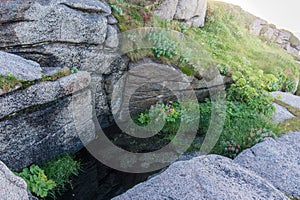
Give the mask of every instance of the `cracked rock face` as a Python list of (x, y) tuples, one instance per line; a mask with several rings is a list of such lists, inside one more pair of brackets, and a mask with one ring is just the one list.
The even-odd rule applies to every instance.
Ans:
[(208, 156), (201, 156), (188, 161), (181, 161), (173, 163), (170, 167), (160, 174), (143, 183), (136, 186), (125, 193), (113, 199), (116, 200), (120, 200), (167, 199), (204, 199), (230, 199), (234, 200), (245, 199), (260, 199), (289, 200), (283, 193), (278, 190), (267, 181), (258, 176), (254, 173), (242, 167), (235, 163), (230, 159), (220, 156), (210, 155)]
[(0, 160), (13, 170), (20, 170), (33, 163), (41, 164), (44, 161), (48, 161), (61, 155), (67, 153), (73, 154), (78, 151), (89, 142), (95, 139), (95, 126), (93, 116), (92, 94), (88, 87), (91, 79), (87, 72), (79, 72), (52, 82), (42, 82), (31, 86), (25, 89), (4, 95), (0, 97)]
[(252, 33), (258, 36), (261, 36), (270, 41), (274, 42), (278, 44), (284, 49), (288, 52), (294, 54), (299, 55), (300, 51), (300, 40), (296, 37), (290, 32), (286, 30), (282, 30), (275, 27), (274, 25), (268, 24), (268, 22), (259, 18), (256, 18), (250, 27), (251, 34)]
[(207, 0), (165, 0), (160, 5), (154, 13), (159, 17), (161, 18), (169, 21), (175, 19), (181, 21), (186, 25), (188, 26), (203, 27), (204, 25), (205, 18), (207, 6)]
[(275, 140), (270, 138), (261, 143), (256, 145), (250, 149), (246, 150), (240, 154), (236, 159), (235, 157), (235, 162), (248, 169), (254, 172), (274, 185), (278, 189), (288, 195), (292, 197), (300, 198), (300, 154), (299, 156), (300, 148), (299, 142), (300, 140), (300, 132), (295, 133), (290, 133), (283, 136)]
[(66, 67), (71, 68), (75, 67), (82, 71), (87, 71), (91, 73), (92, 79), (91, 88), (93, 92), (93, 98), (95, 102), (97, 116), (109, 112), (102, 100), (107, 98), (103, 81), (103, 74), (112, 74), (112, 69), (111, 65), (118, 56), (115, 49), (118, 45), (118, 30), (116, 26), (117, 21), (111, 14), (111, 7), (103, 0), (16, 0), (14, 1), (0, 1), (0, 50), (15, 54), (27, 59), (35, 61), (43, 68), (61, 68)]

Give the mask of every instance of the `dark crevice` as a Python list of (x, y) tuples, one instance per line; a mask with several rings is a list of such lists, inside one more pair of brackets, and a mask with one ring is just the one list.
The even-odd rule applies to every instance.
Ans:
[(76, 43), (78, 42), (62, 41), (42, 41), (44, 42), (40, 42), (29, 44), (22, 44), (7, 46), (0, 46), (0, 49), (4, 49), (19, 48), (31, 48), (44, 45), (45, 45), (62, 44), (76, 46), (100, 46), (101, 44), (92, 43), (84, 42)]
[(94, 13), (99, 14), (104, 14), (105, 12), (98, 10), (85, 8), (81, 8), (77, 7), (64, 3), (60, 3), (59, 5), (62, 5), (68, 7), (70, 9), (81, 12), (90, 14)]
[(257, 156), (255, 152), (250, 148), (251, 153), (256, 157)]
[(2, 21), (0, 22), (0, 26), (5, 26), (6, 25), (18, 23), (27, 22), (32, 22), (35, 20), (20, 19), (11, 19), (13, 20)]

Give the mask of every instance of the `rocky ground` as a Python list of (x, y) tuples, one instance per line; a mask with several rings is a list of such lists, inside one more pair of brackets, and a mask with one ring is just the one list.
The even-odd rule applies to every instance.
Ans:
[(300, 159), (299, 153), (300, 147), (299, 143), (300, 137), (300, 132), (287, 134), (275, 140), (268, 138), (263, 142), (243, 152), (234, 160), (229, 159), (221, 156), (213, 155), (203, 156), (194, 158), (188, 161), (180, 161), (173, 164), (165, 171), (147, 181), (136, 186), (122, 195), (115, 198), (113, 200), (142, 199), (238, 199), (289, 199), (289, 197), (300, 198), (300, 167), (299, 163)]

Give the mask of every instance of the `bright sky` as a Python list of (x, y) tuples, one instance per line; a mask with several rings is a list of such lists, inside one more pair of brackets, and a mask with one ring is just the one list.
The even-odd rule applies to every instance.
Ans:
[(219, 0), (223, 1), (241, 6), (245, 10), (261, 18), (266, 20), (270, 23), (275, 24), (277, 27), (286, 29), (291, 31), (294, 33), (300, 33), (300, 0)]

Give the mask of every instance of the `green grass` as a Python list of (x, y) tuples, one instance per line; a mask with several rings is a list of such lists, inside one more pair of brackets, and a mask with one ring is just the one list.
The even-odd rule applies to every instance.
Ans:
[[(218, 115), (225, 115), (225, 122), (219, 138), (211, 153), (217, 154), (233, 158), (237, 156), (242, 151), (262, 141), (266, 137), (278, 137), (274, 132), (278, 132), (278, 131), (270, 116), (257, 112), (253, 111), (253, 109), (243, 103), (237, 102), (232, 102), (228, 101), (226, 110)], [(164, 134), (169, 143), (176, 134), (180, 126), (185, 127), (183, 124), (189, 124), (191, 123), (181, 119), (189, 119), (190, 122), (197, 118), (191, 116), (187, 117), (183, 115), (186, 112), (182, 112), (178, 103), (172, 103), (165, 105), (157, 105), (154, 113), (159, 113), (158, 116), (164, 115), (166, 122), (164, 128), (159, 132)], [(212, 104), (210, 100), (206, 99), (206, 101), (199, 104), (199, 121), (198, 136), (205, 136), (211, 124), (211, 120)], [(150, 123), (153, 116), (153, 112), (152, 114), (146, 111), (139, 115), (139, 118), (135, 118), (137, 123), (142, 125)], [(200, 150), (201, 144), (194, 143), (189, 150), (190, 151)], [(189, 131), (188, 126), (183, 130)], [(217, 107), (222, 105), (215, 103)], [(160, 109), (162, 108), (168, 108), (166, 109)]]
[[(299, 75), (299, 65), (295, 61), (295, 56), (289, 54), (279, 46), (273, 43), (267, 43), (263, 41), (258, 37), (251, 34), (248, 29), (255, 17), (245, 12), (238, 7), (224, 3), (212, 1), (208, 1), (208, 9), (206, 22), (204, 28), (187, 28), (183, 26), (177, 21), (167, 22), (159, 19), (152, 14), (150, 8), (134, 1), (129, 1), (111, 0), (110, 3), (119, 7), (122, 11), (124, 15), (120, 16), (117, 12), (113, 12), (119, 21), (119, 28), (123, 31), (144, 27), (159, 27), (171, 30), (182, 32), (199, 47), (206, 52), (210, 56), (212, 63), (223, 68), (227, 68), (226, 74), (229, 76), (237, 72), (243, 72), (249, 68), (254, 72), (257, 70), (263, 70), (264, 74), (272, 74), (277, 78), (277, 82), (273, 81), (272, 85), (276, 85), (276, 88), (265, 88), (269, 90), (278, 89), (284, 89), (284, 84), (287, 80), (295, 82)], [(129, 58), (134, 61), (147, 57), (155, 58), (164, 63), (176, 65), (186, 73), (187, 67), (194, 66), (178, 62), (179, 58), (175, 56), (171, 58), (164, 56), (157, 57), (153, 51), (146, 49), (132, 52), (128, 54)], [(197, 60), (201, 62), (208, 58), (199, 58), (199, 51), (192, 52), (185, 57), (192, 61)], [(188, 75), (194, 75), (193, 73), (187, 72)], [(178, 52), (182, 53), (179, 49)]]
[(7, 92), (12, 89), (16, 87), (16, 86), (20, 86), (22, 85), (21, 81), (17, 80), (16, 78), (11, 76), (9, 77), (5, 77), (0, 75), (0, 89), (1, 89), (5, 92)]
[[(121, 32), (144, 27), (159, 27), (168, 30), (178, 31), (185, 35), (186, 41), (182, 42), (166, 35), (152, 34), (150, 39), (154, 44), (154, 48), (133, 51), (127, 54), (131, 61), (137, 61), (144, 58), (149, 57), (163, 63), (175, 65), (185, 74), (202, 78), (201, 67), (216, 66), (221, 74), (231, 77), (233, 82), (227, 90), (227, 100), (229, 104), (226, 113), (226, 121), (220, 139), (212, 152), (233, 158), (244, 149), (252, 146), (259, 142), (265, 137), (270, 136), (275, 137), (274, 131), (279, 135), (288, 128), (276, 127), (271, 120), (271, 116), (274, 111), (272, 99), (268, 92), (278, 90), (293, 91), (299, 76), (300, 65), (296, 62), (297, 56), (289, 54), (278, 45), (250, 33), (248, 29), (256, 17), (244, 11), (239, 7), (217, 1), (209, 1), (205, 25), (203, 28), (188, 28), (177, 21), (168, 22), (157, 18), (152, 13), (153, 7), (145, 6), (133, 1), (112, 0), (108, 2), (118, 7), (112, 11), (119, 22)], [(210, 120), (209, 102), (200, 105), (200, 133), (205, 133)], [(189, 46), (186, 42), (191, 40), (196, 50), (186, 52), (184, 45)]]
[(51, 191), (51, 196), (55, 198), (55, 193), (61, 194), (64, 191), (68, 188), (72, 187), (71, 182), (70, 180), (71, 176), (77, 176), (79, 172), (80, 167), (80, 163), (74, 160), (71, 156), (67, 155), (65, 155), (61, 157), (52, 161), (48, 162), (41, 167), (44, 171), (47, 176), (47, 178), (52, 180), (55, 182), (56, 186), (52, 192)]
[(67, 76), (73, 73), (76, 73), (77, 71), (76, 69), (72, 69), (70, 70), (67, 68), (62, 68), (62, 69), (58, 71), (58, 72), (51, 76), (47, 76), (43, 75), (42, 78), (43, 79), (32, 81), (23, 81), (19, 80), (15, 77), (9, 74), (6, 76), (1, 76), (0, 74), (0, 89), (1, 89), (6, 93), (13, 89), (17, 86), (19, 86), (19, 88), (24, 89), (36, 83), (40, 82), (51, 81), (55, 81), (62, 77)]

